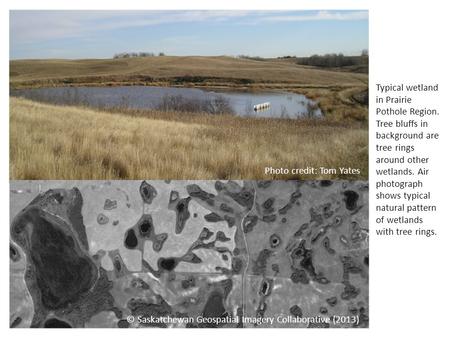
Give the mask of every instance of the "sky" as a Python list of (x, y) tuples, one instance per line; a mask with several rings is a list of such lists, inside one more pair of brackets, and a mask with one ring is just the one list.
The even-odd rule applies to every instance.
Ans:
[(110, 58), (115, 54), (123, 52), (143, 52), (164, 53), (168, 55), (228, 55), (232, 56), (243, 55), (266, 57), (275, 57), (288, 55), (309, 56), (313, 54), (340, 53), (348, 55), (359, 55), (363, 49), (368, 49), (368, 11), (190, 11), (10, 11), (10, 59), (21, 59), (66, 58), (70, 59), (89, 58)]

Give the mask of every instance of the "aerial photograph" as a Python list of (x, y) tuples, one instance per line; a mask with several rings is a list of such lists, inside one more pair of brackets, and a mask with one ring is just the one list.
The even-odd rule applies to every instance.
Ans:
[(369, 324), (369, 262), (368, 181), (318, 180), (224, 181), (220, 180), (178, 181), (159, 180), (71, 181), (11, 181), (10, 304), (10, 328), (311, 328), (367, 328)]
[(340, 179), (368, 180), (368, 10), (250, 11), (224, 11), (196, 10), (174, 11), (110, 11), (12, 10), (10, 16), (10, 178), (14, 180), (217, 179), (247, 180), (256, 179)]

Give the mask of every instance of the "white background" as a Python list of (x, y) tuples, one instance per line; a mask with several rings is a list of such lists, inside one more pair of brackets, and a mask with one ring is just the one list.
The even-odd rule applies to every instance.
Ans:
[[(1, 108), (0, 121), (1, 153), (0, 182), (2, 246), (1, 309), (0, 323), (3, 336), (61, 336), (61, 332), (44, 330), (9, 330), (9, 259), (7, 254), (9, 233), (8, 138), (9, 53), (8, 49), (9, 9), (251, 9), (369, 9), (370, 36), (370, 94), (371, 98), (370, 115), (371, 124), (370, 155), (371, 194), (370, 291), (370, 329), (348, 330), (332, 329), (226, 330), (109, 330), (89, 329), (64, 331), (63, 335), (72, 337), (102, 335), (120, 336), (129, 335), (138, 336), (163, 335), (167, 337), (179, 335), (206, 336), (246, 336), (250, 335), (267, 336), (275, 335), (317, 337), (374, 337), (391, 336), (414, 337), (448, 337), (450, 319), (449, 284), (449, 219), (446, 214), (450, 210), (449, 195), (448, 159), (450, 155), (447, 129), (449, 125), (449, 69), (450, 58), (448, 54), (449, 36), (449, 14), (444, 1), (429, 0), (425, 1), (340, 0), (328, 1), (260, 1), (216, 1), (133, 1), (119, 2), (86, 0), (68, 1), (2, 1), (1, 22)], [(439, 210), (433, 218), (428, 218), (429, 223), (434, 223), (439, 237), (431, 238), (412, 238), (404, 239), (375, 237), (374, 193), (375, 167), (373, 163), (375, 146), (374, 132), (375, 108), (374, 100), (376, 83), (389, 83), (390, 81), (412, 83), (440, 83), (440, 96), (433, 100), (433, 106), (439, 109), (440, 115), (434, 124), (438, 124), (441, 135), (441, 141), (425, 150), (433, 160), (431, 176), (424, 181), (430, 187)]]

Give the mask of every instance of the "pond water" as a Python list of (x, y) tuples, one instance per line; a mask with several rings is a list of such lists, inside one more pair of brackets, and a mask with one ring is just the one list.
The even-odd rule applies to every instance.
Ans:
[(144, 109), (151, 109), (195, 111), (205, 111), (214, 113), (229, 112), (242, 116), (285, 118), (293, 118), (321, 116), (322, 114), (316, 103), (303, 95), (283, 92), (271, 91), (258, 92), (252, 91), (234, 91), (206, 90), (194, 88), (138, 86), (120, 86), (116, 87), (63, 87), (11, 90), (11, 96), (19, 96), (34, 100), (58, 104), (80, 105), (80, 104), (97, 107), (122, 107)]

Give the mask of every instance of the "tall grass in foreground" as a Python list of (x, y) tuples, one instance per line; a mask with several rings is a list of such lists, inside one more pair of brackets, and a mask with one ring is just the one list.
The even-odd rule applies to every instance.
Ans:
[[(176, 112), (146, 111), (120, 111), (104, 112), (86, 108), (55, 106), (11, 97), (10, 104), (10, 173), (11, 179), (173, 179), (243, 179), (300, 178), (296, 176), (266, 176), (263, 171), (266, 166), (290, 168), (315, 167), (326, 167), (331, 168), (346, 167), (361, 168), (362, 173), (353, 178), (367, 178), (367, 149), (368, 134), (367, 129), (356, 124), (329, 122), (325, 120), (296, 120), (244, 118), (228, 115), (193, 114)], [(338, 175), (317, 175), (303, 178), (322, 178), (351, 177)]]

